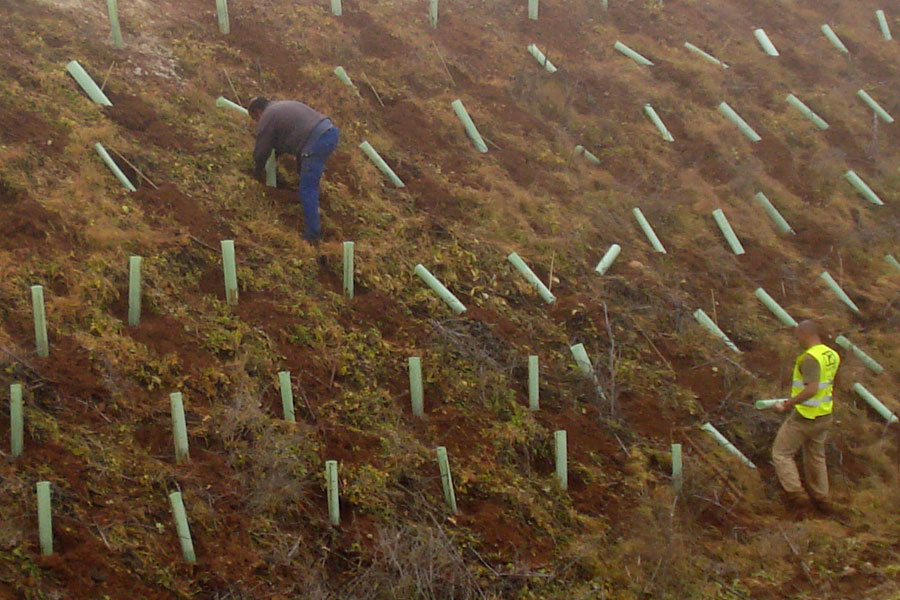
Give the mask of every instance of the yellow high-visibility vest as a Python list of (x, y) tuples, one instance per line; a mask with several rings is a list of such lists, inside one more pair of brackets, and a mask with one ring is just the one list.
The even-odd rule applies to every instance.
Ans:
[(808, 419), (812, 419), (833, 413), (833, 399), (834, 381), (840, 362), (840, 357), (834, 350), (823, 344), (819, 344), (810, 348), (797, 358), (793, 373), (793, 381), (791, 397), (796, 397), (805, 387), (801, 370), (802, 363), (807, 355), (812, 357), (819, 363), (819, 383), (816, 395), (804, 402), (795, 406), (798, 413)]

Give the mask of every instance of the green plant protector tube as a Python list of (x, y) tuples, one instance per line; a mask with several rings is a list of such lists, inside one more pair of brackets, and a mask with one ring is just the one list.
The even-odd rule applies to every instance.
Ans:
[(39, 357), (46, 358), (49, 356), (49, 342), (47, 328), (47, 322), (43, 288), (41, 285), (32, 285), (31, 290), (36, 349), (36, 351)]
[(565, 430), (558, 430), (554, 432), (555, 463), (556, 477), (562, 490), (568, 490), (567, 460), (567, 435)]
[(76, 60), (72, 60), (67, 64), (66, 69), (90, 98), (93, 102), (102, 106), (112, 106), (112, 103), (100, 88)]
[(447, 304), (455, 314), (461, 314), (466, 311), (466, 307), (439, 281), (422, 265), (418, 264), (415, 268), (414, 272)]
[(468, 135), (479, 153), (485, 153), (489, 150), (460, 99), (452, 101), (451, 105), (455, 113), (463, 124)]
[(681, 492), (683, 484), (682, 444), (674, 443), (671, 446), (672, 474), (673, 489), (676, 494)]
[(224, 240), (220, 242), (222, 255), (226, 300), (227, 304), (232, 305), (237, 305), (238, 301), (238, 287), (236, 269), (235, 249), (233, 240)]
[(170, 399), (171, 413), (173, 425), (173, 434), (176, 462), (179, 463), (189, 459), (189, 453), (188, 440), (185, 416), (183, 404), (183, 398), (181, 392), (175, 392), (170, 394)]
[(228, 9), (228, 0), (216, 0), (217, 13), (219, 30), (221, 34), (230, 34), (230, 25)]
[(277, 164), (275, 151), (273, 149), (265, 165), (266, 181), (266, 185), (273, 188), (277, 187)]
[(840, 335), (835, 338), (835, 342), (844, 349), (852, 352), (863, 364), (877, 375), (880, 375), (884, 370), (883, 366), (881, 365), (865, 352), (843, 335)]
[(410, 357), (408, 360), (410, 389), (411, 401), (411, 408), (414, 416), (420, 417), (424, 417), (424, 394), (421, 361), (421, 357)]
[(719, 327), (703, 310), (698, 308), (693, 314), (693, 315), (697, 321), (714, 335), (723, 341), (729, 349), (741, 355), (741, 351)]
[(294, 406), (294, 402), (290, 372), (288, 371), (280, 371), (278, 374), (279, 384), (282, 402), (284, 419), (292, 423), (296, 422)]
[(706, 423), (700, 428), (703, 430), (711, 434), (721, 446), (731, 453), (740, 458), (742, 462), (751, 468), (755, 469), (756, 465), (751, 461), (725, 437), (710, 423)]
[(528, 360), (528, 383), (529, 405), (529, 409), (533, 411), (539, 410), (540, 406), (539, 401), (539, 357), (536, 355), (529, 355)]
[(338, 474), (338, 464), (336, 460), (329, 460), (325, 462), (326, 472), (327, 503), (330, 523), (335, 527), (340, 525), (339, 481)]
[(876, 11), (876, 16), (883, 36), (886, 41), (891, 41), (892, 37), (890, 29), (885, 14), (883, 10), (880, 9)]
[(655, 251), (663, 254), (667, 253), (649, 222), (647, 220), (639, 208), (635, 207), (633, 210), (633, 214), (642, 230)]
[(769, 38), (764, 30), (760, 28), (753, 31), (755, 37), (762, 48), (767, 55), (775, 57), (779, 56), (779, 52)]
[(528, 18), (532, 20), (538, 20), (539, 12), (539, 0), (528, 0)]
[(757, 410), (767, 410), (772, 409), (777, 403), (788, 400), (785, 398), (781, 398), (777, 399), (766, 399), (755, 401), (754, 405)]
[(857, 382), (852, 387), (852, 389), (889, 423), (894, 423), (898, 422), (898, 417), (891, 411), (877, 398), (866, 389), (861, 383)]
[(544, 301), (549, 304), (555, 302), (555, 297), (546, 286), (519, 256), (515, 251), (508, 256), (509, 261), (525, 278), (530, 284), (536, 288), (539, 294)]
[(601, 0), (601, 4), (604, 11), (608, 10), (608, 0)]
[(722, 102), (718, 107), (718, 112), (731, 122), (752, 142), (758, 142), (762, 139), (757, 132), (735, 111), (725, 102)]
[(576, 156), (580, 155), (593, 164), (599, 166), (601, 163), (600, 159), (594, 154), (581, 145), (576, 145), (574, 152)]
[(235, 111), (240, 113), (245, 116), (249, 117), (249, 110), (221, 96), (216, 99), (216, 106), (219, 108), (227, 108)]
[(594, 373), (592, 364), (587, 354), (583, 342), (569, 347), (580, 373), (585, 376), (593, 376)]
[(605, 275), (608, 270), (612, 265), (620, 253), (622, 248), (617, 244), (612, 244), (594, 270), (601, 275)]
[(436, 448), (436, 452), (445, 500), (448, 506), (453, 514), (458, 514), (458, 511), (447, 452), (445, 447), (441, 446)]
[(823, 271), (820, 277), (835, 294), (843, 302), (855, 313), (860, 314), (860, 311), (858, 307), (827, 271)]
[(713, 211), (712, 215), (715, 221), (725, 238), (730, 247), (735, 255), (741, 255), (745, 254), (745, 250), (730, 225), (724, 213), (720, 208)]
[(883, 108), (864, 90), (860, 89), (857, 93), (857, 96), (861, 99), (874, 111), (876, 115), (884, 121), (889, 124), (894, 122), (894, 118)]
[(640, 65), (645, 66), (653, 66), (654, 63), (629, 47), (623, 43), (617, 40), (615, 43), (614, 48), (621, 53), (630, 58)]
[(135, 187), (110, 156), (101, 143), (97, 142), (94, 147), (101, 159), (120, 182), (128, 191), (133, 192), (137, 191)]
[(142, 257), (138, 256), (131, 256), (129, 259), (129, 281), (128, 304), (128, 322), (129, 326), (136, 326), (140, 323), (141, 309), (141, 273)]
[(342, 16), (342, 4), (341, 0), (331, 0), (331, 8), (333, 15), (338, 16)]
[(362, 97), (358, 89), (352, 81), (343, 66), (339, 66), (335, 68), (334, 73), (343, 84), (353, 89), (356, 95)]
[(359, 147), (377, 167), (391, 182), (396, 188), (404, 188), (405, 185), (396, 174), (381, 157), (368, 141), (363, 141)]
[(861, 177), (856, 174), (854, 170), (848, 170), (844, 176), (847, 180), (865, 199), (878, 206), (882, 206), (884, 203), (876, 193), (863, 181)]
[(11, 453), (13, 457), (18, 457), (22, 455), (24, 443), (23, 393), (21, 384), (10, 384), (10, 433)]
[(184, 560), (189, 563), (196, 563), (196, 557), (181, 492), (177, 491), (169, 494), (170, 502), (176, 527), (176, 532), (179, 539)]
[(849, 55), (849, 51), (842, 41), (828, 24), (824, 24), (821, 26), (821, 30), (827, 39), (841, 52)]
[(438, 23), (439, 11), (439, 0), (429, 0), (429, 6), (428, 15), (429, 23), (432, 28), (436, 28)]
[(885, 260), (893, 267), (900, 272), (900, 261), (890, 254), (885, 255)]
[(557, 69), (546, 57), (544, 53), (534, 44), (530, 44), (527, 48), (530, 54), (535, 58), (539, 65), (543, 67), (550, 73), (555, 73)]
[(700, 56), (706, 60), (723, 68), (727, 70), (728, 65), (696, 46), (689, 42), (685, 42), (684, 47), (688, 50)]
[(675, 142), (674, 138), (653, 107), (649, 104), (644, 104), (644, 110), (652, 122), (657, 128), (665, 141), (670, 142)]
[(353, 300), (354, 294), (354, 242), (346, 240), (343, 244), (343, 292), (346, 297)]
[(51, 505), (51, 493), (50, 482), (46, 481), (40, 481), (36, 485), (39, 538), (41, 550), (44, 556), (49, 556), (53, 554), (52, 512)]
[(827, 130), (829, 127), (828, 123), (824, 120), (792, 93), (787, 95), (786, 100), (789, 104), (801, 112), (801, 114), (811, 121), (821, 130)]
[(792, 234), (796, 234), (792, 228), (777, 209), (762, 192), (758, 192), (755, 196), (755, 198), (762, 207), (772, 221), (777, 231), (783, 235)]
[(776, 317), (780, 321), (785, 325), (789, 327), (796, 327), (798, 324), (794, 318), (789, 315), (761, 286), (754, 291), (756, 296)]
[(118, 14), (117, 0), (107, 0), (108, 12), (114, 48), (120, 49), (124, 46)]

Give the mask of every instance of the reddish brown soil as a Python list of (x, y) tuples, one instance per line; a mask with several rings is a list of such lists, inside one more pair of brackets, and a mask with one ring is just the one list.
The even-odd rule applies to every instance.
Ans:
[(141, 205), (149, 217), (150, 222), (158, 226), (164, 223), (163, 217), (173, 218), (183, 229), (187, 233), (196, 237), (214, 248), (218, 247), (218, 242), (231, 236), (231, 231), (227, 224), (222, 222), (218, 215), (205, 210), (198, 200), (188, 196), (179, 190), (175, 184), (165, 183), (154, 189), (147, 186), (138, 189), (134, 196), (135, 200)]
[(40, 148), (41, 154), (49, 154), (55, 157), (61, 153), (67, 143), (68, 135), (60, 129), (51, 125), (39, 115), (28, 111), (8, 111), (0, 110), (0, 138), (6, 143), (13, 143), (26, 144), (36, 148)]
[(141, 98), (128, 94), (108, 90), (107, 95), (114, 105), (105, 109), (107, 114), (114, 122), (128, 130), (144, 142), (148, 142), (166, 149), (174, 149), (186, 152), (194, 152), (195, 144), (191, 138), (180, 133), (172, 126), (161, 120), (156, 111), (151, 105)]
[(48, 210), (22, 192), (12, 189), (0, 179), (0, 250), (28, 253), (39, 249), (43, 253), (56, 249), (65, 250), (71, 247), (71, 243), (64, 230), (63, 221), (59, 215)]

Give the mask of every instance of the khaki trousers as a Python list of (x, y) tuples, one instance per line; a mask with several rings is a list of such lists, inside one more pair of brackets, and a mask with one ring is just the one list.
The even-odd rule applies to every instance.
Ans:
[(801, 493), (803, 489), (794, 456), (802, 446), (804, 472), (807, 489), (814, 499), (827, 500), (829, 488), (825, 451), (825, 442), (833, 420), (832, 415), (821, 416), (815, 419), (807, 419), (791, 408), (791, 413), (780, 428), (773, 444), (772, 457), (777, 476), (786, 493)]

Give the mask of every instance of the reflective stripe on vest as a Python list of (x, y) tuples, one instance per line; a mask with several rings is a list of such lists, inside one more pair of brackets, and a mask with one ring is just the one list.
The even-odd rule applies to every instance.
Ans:
[(819, 366), (819, 381), (816, 394), (811, 398), (801, 404), (794, 406), (800, 415), (808, 419), (814, 419), (831, 413), (833, 409), (833, 395), (834, 379), (840, 363), (840, 358), (836, 352), (824, 344), (820, 344), (810, 348), (798, 357), (794, 368), (791, 397), (796, 397), (805, 387), (802, 376), (801, 367), (803, 361), (807, 355), (816, 360)]

